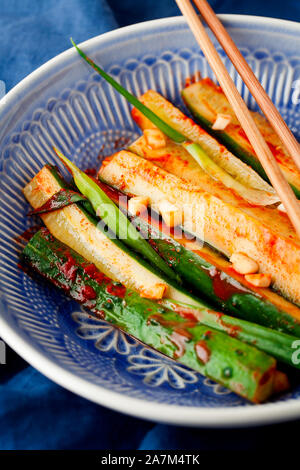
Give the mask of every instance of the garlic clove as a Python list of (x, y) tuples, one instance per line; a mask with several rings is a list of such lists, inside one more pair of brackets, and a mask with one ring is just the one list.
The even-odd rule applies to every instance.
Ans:
[(166, 138), (164, 134), (158, 129), (145, 129), (144, 132), (144, 136), (146, 140), (147, 145), (153, 149), (157, 149), (162, 148), (166, 146)]
[(148, 197), (140, 196), (136, 196), (131, 198), (130, 198), (128, 202), (128, 212), (133, 215), (135, 216), (141, 214), (141, 213), (146, 211), (149, 204), (149, 199)]
[(230, 115), (219, 113), (218, 113), (214, 123), (212, 126), (212, 129), (215, 130), (225, 130), (225, 129), (231, 121), (232, 120), (232, 116)]
[(167, 200), (161, 200), (157, 205), (158, 210), (162, 217), (165, 223), (170, 227), (174, 227), (183, 223), (183, 215), (182, 211), (172, 204)]
[(259, 267), (256, 261), (250, 258), (246, 255), (243, 253), (235, 253), (231, 256), (230, 260), (232, 264), (233, 269), (237, 272), (244, 275), (247, 274), (253, 274), (258, 272), (259, 268)]

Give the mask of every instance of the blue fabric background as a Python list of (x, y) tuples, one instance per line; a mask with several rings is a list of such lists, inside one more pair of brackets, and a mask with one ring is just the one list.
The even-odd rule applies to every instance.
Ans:
[[(264, 428), (237, 430), (206, 430), (175, 427), (152, 423), (125, 416), (89, 402), (67, 391), (50, 381), (28, 365), (8, 347), (6, 365), (0, 365), (0, 449), (173, 449), (216, 449), (266, 449), (266, 442), (272, 442), (272, 449), (296, 448), (298, 439), (297, 422)], [(0, 79), (5, 83), (7, 91), (33, 70), (70, 46), (68, 37), (72, 36), (79, 42), (118, 27), (151, 19), (179, 14), (174, 0), (0, 0)], [(217, 13), (234, 13), (271, 16), (300, 21), (300, 0), (210, 0)]]

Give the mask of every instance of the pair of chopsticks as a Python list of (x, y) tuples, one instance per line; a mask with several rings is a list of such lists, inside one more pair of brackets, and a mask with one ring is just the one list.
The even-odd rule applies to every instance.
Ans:
[[(194, 8), (189, 0), (176, 0), (177, 4), (188, 23), (194, 35), (235, 113), (262, 165), (273, 186), (282, 202), (297, 233), (300, 238), (300, 204), (284, 176), (267, 144), (256, 125), (252, 116), (236, 87)], [(278, 111), (250, 68), (230, 36), (206, 0), (193, 0), (208, 25), (218, 40), (247, 86), (253, 97), (254, 97), (275, 131), (284, 143), (291, 156), (300, 170), (300, 146)]]

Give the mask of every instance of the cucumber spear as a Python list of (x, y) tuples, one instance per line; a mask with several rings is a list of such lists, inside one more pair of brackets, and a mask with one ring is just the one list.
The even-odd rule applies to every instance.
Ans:
[(241, 183), (214, 162), (199, 144), (191, 142), (181, 133), (179, 132), (162, 119), (148, 107), (142, 103), (133, 95), (124, 88), (81, 50), (71, 38), (71, 42), (81, 57), (114, 88), (123, 96), (137, 109), (146, 117), (160, 130), (167, 136), (175, 142), (181, 144), (197, 162), (203, 170), (209, 174), (213, 178), (217, 178), (226, 186), (234, 190), (250, 203), (257, 205), (266, 205), (280, 201), (270, 185), (270, 194), (266, 191), (254, 189)]
[(54, 148), (55, 152), (63, 163), (72, 174), (75, 183), (80, 192), (88, 199), (96, 214), (110, 229), (113, 233), (127, 245), (134, 250), (150, 261), (150, 263), (156, 267), (171, 279), (178, 281), (178, 277), (174, 272), (153, 248), (147, 242), (135, 227), (131, 223), (127, 218), (104, 192), (95, 181), (82, 171), (73, 163), (61, 153), (58, 149)]
[(141, 297), (137, 293), (106, 277), (80, 255), (54, 238), (47, 229), (42, 229), (31, 238), (22, 254), (22, 259), (42, 275), (69, 294), (73, 298), (102, 318), (132, 335), (141, 341), (183, 364), (218, 382), (244, 397), (256, 403), (264, 401), (272, 394), (276, 369), (276, 361), (269, 355), (226, 334), (200, 324), (194, 319), (184, 318), (177, 313), (164, 308), (157, 303)]
[(124, 193), (112, 188), (103, 182), (99, 181), (100, 186), (120, 208), (126, 213), (133, 224), (180, 277), (185, 285), (193, 288), (194, 293), (206, 299), (217, 308), (245, 320), (300, 338), (300, 308), (268, 289), (264, 289), (264, 293), (251, 290), (249, 286), (241, 285), (242, 277), (236, 273), (222, 255), (207, 245), (199, 244), (197, 240), (191, 241), (181, 229), (170, 231), (169, 227), (152, 212), (150, 216), (146, 211), (136, 216), (128, 213), (128, 198)]
[[(194, 299), (189, 293), (181, 291), (181, 297), (177, 288), (169, 288), (166, 298), (160, 299), (160, 304), (182, 315), (192, 317), (200, 323), (231, 335), (249, 344), (255, 345), (259, 349), (292, 366), (300, 368), (292, 359), (294, 351), (293, 344), (298, 339), (294, 336), (283, 334), (250, 322), (228, 316), (213, 310), (202, 301)], [(153, 239), (153, 235), (158, 229), (153, 228), (150, 237), (152, 243), (159, 240), (160, 253), (170, 253), (171, 257), (168, 261), (173, 263), (182, 262), (180, 273), (184, 279), (187, 273), (196, 278), (201, 288), (201, 292), (205, 292), (210, 284), (210, 278), (207, 272), (214, 268), (206, 262), (204, 271), (201, 264), (191, 265), (191, 253), (187, 254), (179, 249), (180, 245), (176, 242), (176, 256), (171, 237), (167, 237), (163, 232), (159, 232), (161, 236)], [(79, 201), (86, 204), (86, 198), (79, 193), (75, 193), (65, 188), (56, 193), (42, 206), (34, 211), (35, 214), (42, 213), (49, 213), (66, 207)], [(105, 184), (99, 183), (102, 188), (114, 200), (118, 199), (118, 192), (108, 188)], [(246, 299), (241, 297), (240, 310), (252, 310), (253, 306), (250, 301), (250, 309), (247, 295)], [(246, 294), (236, 289), (236, 294), (232, 284), (229, 293), (238, 297)], [(145, 218), (138, 223), (139, 229), (143, 223), (150, 232), (152, 227), (147, 223)], [(59, 176), (55, 169), (51, 169), (51, 175), (59, 181)], [(218, 284), (224, 282), (226, 287), (226, 281), (220, 274)], [(262, 301), (258, 314), (262, 315), (261, 309), (266, 308)], [(93, 207), (89, 207), (90, 213), (94, 217)], [(78, 200), (73, 201), (75, 194)], [(227, 308), (224, 302), (221, 306)], [(135, 225), (138, 218), (134, 218)], [(198, 265), (199, 272), (195, 269)], [(194, 303), (190, 303), (193, 299)]]
[(296, 337), (267, 328), (254, 323), (229, 316), (209, 309), (205, 307), (201, 308), (190, 307), (184, 303), (167, 299), (162, 299), (159, 303), (166, 308), (170, 309), (177, 312), (184, 317), (187, 316), (193, 316), (202, 324), (215, 329), (226, 333), (242, 341), (253, 345), (259, 349), (268, 353), (280, 361), (285, 363), (293, 367), (300, 369), (300, 364), (296, 364), (293, 360), (294, 346), (298, 340)]

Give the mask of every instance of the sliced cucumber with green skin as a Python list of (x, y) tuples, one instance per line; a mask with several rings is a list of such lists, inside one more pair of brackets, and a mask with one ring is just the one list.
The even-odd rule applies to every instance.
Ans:
[(227, 187), (233, 190), (249, 203), (255, 205), (264, 205), (262, 206), (271, 205), (280, 202), (280, 200), (276, 194), (249, 188), (238, 181), (220, 167), (210, 158), (207, 155), (198, 144), (193, 143), (184, 145), (186, 149), (193, 157), (201, 167), (205, 171), (213, 178), (215, 178)]
[[(128, 214), (132, 222), (165, 260), (178, 274), (187, 286), (192, 287), (195, 294), (205, 298), (212, 305), (240, 318), (295, 336), (300, 338), (300, 309), (296, 306), (268, 289), (260, 290), (261, 294), (251, 290), (250, 286), (240, 283), (244, 278), (233, 270), (223, 256), (205, 244), (196, 241), (192, 242), (190, 236), (186, 237), (181, 230), (174, 230), (170, 235), (170, 230), (152, 211), (150, 219), (147, 213), (139, 216), (132, 216)], [(120, 203), (120, 208), (127, 212), (127, 204), (125, 195), (111, 188), (104, 183), (99, 182), (102, 188), (116, 204)], [(193, 249), (186, 248), (185, 244)]]
[(183, 364), (218, 382), (244, 397), (254, 402), (262, 402), (272, 394), (276, 369), (276, 361), (272, 357), (257, 349), (214, 329), (209, 329), (193, 320), (187, 320), (177, 313), (163, 308), (155, 302), (142, 298), (136, 293), (102, 275), (93, 264), (89, 263), (76, 252), (55, 239), (46, 228), (34, 235), (23, 251), (23, 258), (30, 266), (102, 318), (132, 335), (141, 341)]
[[(77, 203), (54, 212), (40, 215), (44, 222), (54, 236), (76, 250), (89, 261), (93, 262), (108, 276), (125, 284), (129, 287), (137, 290), (145, 297), (158, 299), (165, 296), (201, 307), (203, 303), (180, 287), (174, 282), (133, 252), (114, 236), (93, 216), (93, 209), (87, 201)], [(55, 167), (45, 166), (24, 189), (25, 196), (34, 208), (39, 207), (61, 188), (67, 189), (67, 186)]]
[[(185, 135), (169, 124), (168, 120), (162, 119), (158, 112), (154, 113), (152, 109), (145, 105), (125, 89), (92, 60), (71, 40), (78, 52), (90, 66), (96, 70), (105, 80), (141, 112), (143, 116), (175, 142), (180, 143), (185, 147), (187, 151), (198, 163), (204, 170), (214, 178), (220, 179), (225, 186), (232, 189), (250, 203), (257, 205), (269, 205), (279, 202), (279, 199), (273, 188), (264, 181), (249, 167), (243, 164), (232, 155), (227, 155), (228, 162), (224, 164), (224, 159), (219, 160), (215, 154), (215, 159), (210, 156), (212, 145), (208, 146), (209, 152), (203, 148), (203, 142), (185, 142), (188, 140), (192, 140), (189, 135)], [(55, 149), (56, 152), (64, 163), (72, 170), (77, 187), (79, 183), (81, 192), (86, 195), (91, 194), (90, 201), (97, 213), (103, 204), (102, 197), (99, 205), (99, 198), (95, 192), (92, 195), (92, 182), (89, 188), (86, 187), (87, 176), (82, 176), (76, 167), (69, 161)], [(241, 182), (245, 177), (248, 184), (251, 180), (254, 184), (253, 188)], [(127, 238), (129, 246), (133, 247), (131, 241), (130, 231), (129, 229)], [(261, 192), (262, 187), (268, 186), (267, 191)], [(144, 248), (137, 250), (143, 254)], [(243, 179), (240, 174), (243, 169)], [(240, 172), (235, 171), (239, 166)], [(218, 162), (214, 161), (217, 158)], [(228, 166), (230, 170), (228, 173)]]
[(160, 304), (167, 308), (177, 312), (184, 317), (193, 315), (200, 323), (226, 333), (240, 340), (253, 345), (259, 349), (264, 351), (273, 356), (280, 361), (292, 366), (300, 369), (300, 364), (296, 364), (293, 359), (294, 351), (293, 345), (298, 341), (296, 337), (267, 328), (263, 326), (206, 309), (196, 309), (185, 304), (167, 300), (160, 301)]
[(122, 239), (124, 244), (128, 245), (132, 249), (141, 255), (167, 276), (172, 279), (176, 279), (174, 273), (163, 261), (134, 227), (127, 218), (101, 189), (95, 181), (77, 167), (57, 149), (54, 149), (56, 153), (64, 164), (72, 174), (75, 184), (81, 193), (88, 199), (94, 210), (101, 220), (117, 237)]
[[(212, 127), (214, 123), (213, 118), (217, 112), (233, 114), (232, 109), (221, 91), (217, 91), (216, 85), (209, 80), (205, 79), (186, 88), (182, 92), (182, 97), (185, 103), (195, 118), (202, 127), (214, 137), (224, 144), (231, 152), (251, 167), (263, 178), (269, 183), (269, 180), (265, 171), (255, 153), (247, 149), (242, 143), (244, 138), (239, 135), (240, 143), (235, 135), (236, 130), (229, 125), (227, 129), (215, 131)], [(295, 178), (294, 172), (287, 168), (284, 160), (288, 157), (286, 156), (280, 159), (280, 165), (288, 180), (296, 196), (300, 199), (300, 183), (296, 186), (290, 178)], [(262, 124), (264, 118), (261, 116)]]
[(198, 186), (193, 186), (183, 178), (179, 177), (128, 151), (122, 150), (111, 157), (100, 169), (99, 176), (102, 180), (129, 195), (148, 197), (150, 207), (154, 209), (159, 208), (161, 201), (166, 201), (176, 207), (177, 213), (183, 220), (183, 228), (192, 233), (224, 253), (229, 258), (235, 253), (244, 253), (257, 262), (260, 272), (271, 276), (273, 288), (279, 291), (291, 301), (300, 305), (300, 241), (286, 215), (281, 213), (276, 208), (260, 207), (254, 208), (245, 206), (245, 202), (233, 204), (222, 198), (212, 194)]
[[(160, 117), (175, 129), (180, 131), (186, 138), (185, 149), (187, 142), (191, 143), (198, 144), (209, 158), (222, 170), (232, 177), (238, 182), (247, 188), (254, 190), (262, 190), (268, 193), (274, 192), (273, 188), (251, 168), (230, 152), (201, 127), (185, 115), (170, 102), (158, 93), (152, 90), (149, 90), (140, 97), (141, 102), (146, 105)], [(142, 129), (146, 129), (153, 128), (153, 124), (134, 108), (132, 111), (133, 118)]]
[[(145, 221), (138, 217), (134, 217), (133, 220), (136, 225), (144, 235), (149, 234), (149, 240), (152, 245), (158, 252), (182, 278), (187, 286), (192, 286), (194, 289), (194, 293), (205, 297), (209, 302), (240, 318), (300, 337), (300, 317), (299, 320), (277, 308), (272, 304), (239, 283), (238, 281), (227, 274), (219, 270), (196, 253), (186, 248), (174, 239), (165, 235), (153, 227), (148, 225)], [(297, 310), (296, 306), (292, 309)]]
[(243, 161), (250, 166), (265, 180), (270, 183), (269, 179), (266, 173), (259, 160), (255, 159), (252, 154), (245, 149), (234, 140), (230, 135), (223, 131), (217, 131), (212, 129), (213, 122), (208, 120), (197, 111), (195, 106), (193, 106), (191, 102), (189, 102), (184, 90), (182, 93), (182, 95), (187, 106), (191, 112), (198, 123), (208, 132), (214, 137), (223, 143), (233, 154), (237, 156)]

